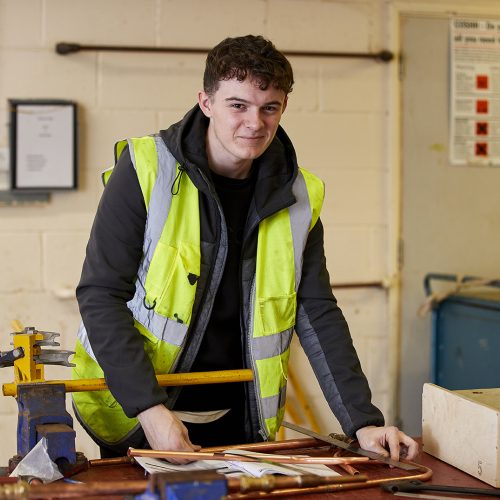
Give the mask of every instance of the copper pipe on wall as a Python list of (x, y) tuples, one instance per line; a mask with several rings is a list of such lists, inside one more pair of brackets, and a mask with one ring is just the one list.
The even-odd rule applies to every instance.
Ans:
[[(88, 45), (71, 42), (58, 42), (55, 47), (56, 53), (60, 55), (66, 55), (82, 51), (146, 52), (182, 54), (180, 53), (197, 54), (207, 54), (211, 48), (178, 47), (137, 46), (96, 45)], [(372, 59), (383, 62), (390, 62), (394, 57), (393, 53), (387, 50), (383, 50), (373, 53), (344, 52), (308, 51), (285, 50), (281, 51), (287, 56), (308, 57), (341, 58), (358, 58)]]

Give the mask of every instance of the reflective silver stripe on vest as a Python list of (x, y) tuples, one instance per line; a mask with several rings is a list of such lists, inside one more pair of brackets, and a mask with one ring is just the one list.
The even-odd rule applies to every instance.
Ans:
[(80, 324), (77, 336), (78, 339), (87, 353), (93, 360), (97, 362), (96, 358), (94, 354), (88, 338), (88, 335), (85, 327), (82, 320)]
[(263, 418), (266, 419), (276, 417), (277, 409), (281, 408), (285, 405), (286, 399), (286, 385), (280, 389), (280, 391), (278, 395), (262, 398), (261, 403)]
[(254, 358), (258, 360), (276, 356), (283, 354), (288, 348), (290, 344), (293, 332), (293, 328), (282, 332), (271, 335), (261, 336), (263, 337), (252, 338), (251, 342), (252, 344), (252, 351)]
[(299, 171), (292, 188), (293, 193), (296, 198), (296, 203), (289, 208), (290, 221), (291, 225), (294, 251), (295, 271), (295, 289), (298, 290), (302, 273), (303, 255), (307, 239), (312, 218), (312, 211), (310, 205), (309, 197), (305, 180), (303, 174)]
[[(295, 290), (298, 290), (302, 273), (303, 255), (309, 232), (309, 228), (312, 220), (312, 214), (307, 187), (304, 177), (299, 169), (297, 177), (292, 187), (293, 193), (297, 202), (288, 208), (293, 242), (295, 274)], [(251, 348), (254, 361), (281, 355), (289, 348), (294, 328), (271, 335), (251, 339)], [(264, 419), (276, 417), (278, 410), (284, 406), (286, 399), (286, 385), (280, 389), (279, 394), (265, 398), (259, 397), (256, 401), (260, 401), (261, 413)], [(258, 372), (254, 375), (256, 388), (260, 393), (260, 382)], [(262, 421), (262, 428), (267, 436), (266, 427)], [(252, 303), (256, 300), (254, 286)], [(254, 322), (252, 317), (250, 324)], [(254, 314), (253, 308), (251, 314)]]
[(156, 181), (151, 194), (145, 230), (143, 250), (143, 257), (139, 267), (136, 282), (136, 292), (132, 300), (127, 303), (135, 319), (151, 332), (154, 336), (177, 346), (181, 345), (187, 330), (186, 325), (157, 314), (153, 309), (149, 310), (143, 306), (146, 293), (144, 285), (148, 269), (168, 216), (172, 198), (171, 188), (176, 176), (176, 161), (159, 135), (154, 135), (158, 158), (158, 169)]
[[(172, 197), (171, 190), (176, 174), (176, 161), (159, 135), (154, 136), (158, 158), (158, 171), (156, 180), (151, 193), (150, 203), (148, 208), (143, 247), (143, 256), (138, 271), (136, 282), (136, 292), (133, 298), (127, 304), (135, 319), (159, 339), (166, 341), (177, 346), (181, 346), (188, 326), (158, 315), (153, 309), (149, 310), (144, 307), (143, 301), (145, 297), (144, 284), (149, 266), (161, 234), (169, 212)], [(91, 347), (85, 327), (82, 322), (78, 332), (78, 338), (87, 353), (95, 360), (96, 359)], [(134, 151), (132, 141), (128, 140), (132, 164), (136, 167)]]

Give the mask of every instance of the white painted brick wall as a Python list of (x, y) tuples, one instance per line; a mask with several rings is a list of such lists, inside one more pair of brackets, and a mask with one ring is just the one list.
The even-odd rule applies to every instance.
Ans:
[[(227, 36), (255, 33), (268, 36), (283, 50), (364, 51), (382, 49), (381, 35), (386, 34), (379, 0), (256, 0), (251, 2), (239, 0), (189, 0), (71, 0), (0, 0), (0, 109), (5, 117), (7, 98), (62, 98), (75, 100), (79, 105), (80, 145), (80, 186), (77, 192), (54, 192), (48, 205), (0, 208), (0, 350), (8, 349), (11, 319), (17, 318), (24, 324), (62, 333), (62, 347), (71, 350), (80, 319), (75, 299), (62, 297), (78, 282), (87, 237), (102, 189), (98, 172), (111, 164), (115, 140), (153, 132), (179, 119), (196, 101), (196, 93), (201, 87), (204, 55), (137, 54), (84, 52), (63, 57), (54, 53), (55, 42), (66, 41), (87, 44), (160, 45), (209, 47)], [(370, 61), (333, 60), (292, 57), (296, 82), (283, 123), (295, 143), (301, 165), (320, 175), (328, 185), (323, 217), (327, 255), (334, 282), (380, 280), (387, 272), (388, 233), (386, 123), (388, 66)], [(374, 399), (385, 412), (390, 404), (387, 374), (387, 305), (384, 291), (364, 290), (336, 293), (348, 320), (365, 371), (372, 384)], [(293, 362), (325, 431), (338, 430), (305, 359), (294, 346)], [(0, 466), (15, 452), (16, 405), (13, 398), (2, 398), (0, 405)], [(77, 424), (78, 448), (94, 459), (97, 449)], [(8, 146), (6, 120), (0, 120), (0, 148)], [(1, 382), (11, 381), (11, 369), (0, 370)], [(67, 369), (55, 372), (47, 370), (50, 377), (68, 377)]]
[(267, 26), (268, 17), (267, 13), (269, 1), (263, 0), (252, 0), (251, 2), (239, 0), (212, 0), (208, 3), (204, 0), (160, 0), (159, 31), (159, 39), (160, 45), (170, 46), (203, 47), (213, 46), (226, 37), (238, 36), (250, 33), (259, 34), (265, 34)]

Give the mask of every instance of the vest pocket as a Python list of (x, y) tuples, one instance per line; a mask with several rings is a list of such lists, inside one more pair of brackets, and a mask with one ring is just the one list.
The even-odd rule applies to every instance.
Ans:
[(261, 298), (257, 299), (257, 314), (260, 325), (259, 330), (263, 336), (282, 332), (291, 328), (295, 325), (296, 313), (296, 292), (285, 296)]
[(189, 325), (200, 271), (200, 251), (199, 246), (184, 242), (179, 242), (176, 247), (159, 241), (155, 250), (147, 275), (145, 283), (147, 305), (154, 307), (156, 313), (175, 321)]

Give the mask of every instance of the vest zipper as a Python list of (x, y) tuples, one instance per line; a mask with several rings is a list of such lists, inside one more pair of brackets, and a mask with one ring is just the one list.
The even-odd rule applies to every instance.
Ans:
[[(201, 329), (198, 323), (202, 307), (201, 304), (205, 304), (205, 298), (207, 295), (207, 290), (213, 288), (212, 280), (215, 263), (219, 258), (219, 253), (221, 250), (221, 238), (219, 234), (219, 243), (216, 257), (212, 261), (207, 278), (207, 282), (196, 316), (191, 323), (194, 327), (191, 333), (199, 332), (201, 330), (203, 335), (191, 336), (197, 339), (197, 345), (194, 353), (190, 352), (190, 360), (186, 360), (186, 352), (184, 348), (187, 341), (188, 335), (186, 336), (176, 367), (180, 366), (183, 371), (189, 371), (198, 353), (208, 321), (210, 318), (213, 305), (213, 299), (210, 305), (210, 311), (205, 316), (206, 319)], [(214, 193), (208, 180), (198, 167), (198, 172), (203, 180), (207, 185), (218, 210), (221, 222), (220, 231), (223, 232), (225, 223), (222, 210), (217, 199), (216, 193)], [(172, 392), (171, 401), (168, 408), (173, 408), (182, 387), (177, 387)], [(222, 257), (225, 264), (227, 254), (227, 249)], [(217, 288), (220, 284), (220, 276)], [(214, 292), (213, 296), (214, 300), (216, 295)], [(183, 360), (179, 359), (184, 355)]]
[(250, 362), (254, 375), (253, 394), (256, 405), (258, 416), (259, 425), (258, 434), (265, 440), (267, 440), (268, 436), (266, 429), (262, 411), (260, 398), (257, 394), (258, 390), (256, 386), (258, 381), (256, 377), (257, 371), (254, 358), (251, 339), (251, 336), (253, 332), (253, 324), (254, 318), (253, 314), (255, 302), (254, 299), (256, 282), (254, 276), (250, 292), (250, 320), (248, 326), (248, 335), (246, 335), (247, 345), (248, 349), (247, 351), (250, 355)]
[[(269, 436), (267, 432), (259, 395), (260, 392), (256, 385), (258, 381), (256, 377), (257, 372), (257, 368), (255, 364), (252, 346), (253, 329), (255, 305), (256, 273), (256, 264), (255, 269), (250, 290), (250, 297), (248, 315), (250, 319), (248, 323), (248, 328), (245, 329), (246, 323), (243, 317), (243, 334), (245, 338), (247, 349), (245, 349), (245, 364), (251, 368), (254, 374), (254, 383), (250, 391), (253, 397), (257, 411), (257, 416), (259, 427), (257, 431), (258, 435), (266, 442)], [(245, 246), (248, 240), (248, 236), (256, 229), (258, 230), (259, 223), (262, 219), (256, 218), (252, 224), (245, 233), (243, 240), (241, 254), (244, 255)], [(249, 406), (249, 408), (251, 418), (252, 410)], [(243, 280), (240, 278), (240, 287)], [(255, 265), (256, 263), (256, 254), (255, 256)], [(240, 264), (240, 273), (241, 271), (241, 262)], [(251, 398), (249, 398), (251, 403)]]

